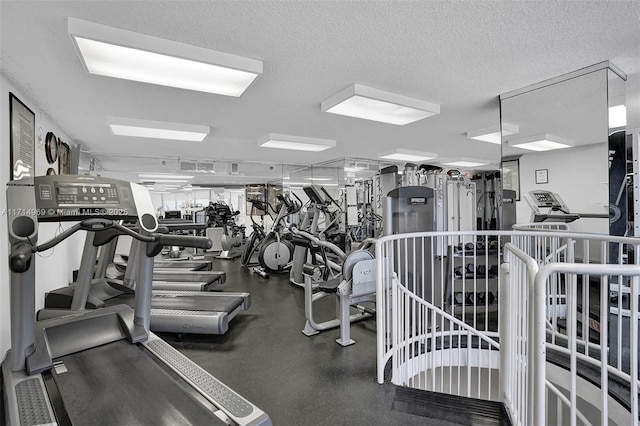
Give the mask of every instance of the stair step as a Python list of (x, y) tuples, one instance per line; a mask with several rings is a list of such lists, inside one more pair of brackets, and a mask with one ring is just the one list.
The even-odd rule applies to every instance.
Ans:
[(395, 386), (395, 395), (392, 406), (394, 410), (405, 412), (416, 415), (445, 421), (461, 425), (500, 426), (510, 426), (511, 422), (503, 404), (499, 402), (464, 397), (404, 387)]

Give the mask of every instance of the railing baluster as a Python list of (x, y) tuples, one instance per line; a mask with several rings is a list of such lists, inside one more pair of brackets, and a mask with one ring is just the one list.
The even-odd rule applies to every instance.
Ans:
[(577, 279), (576, 275), (571, 275), (566, 278), (570, 285), (569, 293), (568, 316), (567, 322), (569, 327), (570, 351), (571, 349), (570, 362), (570, 370), (571, 374), (570, 389), (570, 400), (571, 404), (570, 409), (570, 422), (571, 426), (576, 426), (577, 376), (577, 357), (576, 359), (577, 344)]
[(630, 366), (631, 384), (630, 382), (631, 396), (631, 414), (634, 424), (638, 424), (638, 396), (637, 385), (639, 377), (638, 376), (638, 297), (640, 292), (638, 286), (640, 283), (638, 277), (634, 275), (631, 282), (630, 319), (630, 349), (631, 355)]
[(601, 403), (602, 407), (601, 412), (601, 419), (600, 424), (605, 426), (608, 422), (608, 399), (609, 395), (608, 386), (608, 371), (607, 367), (608, 363), (608, 332), (607, 319), (609, 315), (608, 308), (608, 303), (602, 303), (609, 298), (608, 280), (608, 276), (603, 276), (602, 282), (600, 288), (600, 354), (602, 367), (601, 370)]

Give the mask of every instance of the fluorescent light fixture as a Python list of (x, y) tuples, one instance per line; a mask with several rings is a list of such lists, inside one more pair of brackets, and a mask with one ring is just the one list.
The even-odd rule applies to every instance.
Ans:
[(516, 125), (508, 123), (502, 123), (502, 136), (501, 137), (500, 125), (496, 125), (472, 131), (467, 132), (467, 138), (497, 144), (502, 144), (502, 137), (503, 136), (507, 136), (515, 134), (519, 132), (519, 127)]
[(446, 161), (441, 162), (444, 165), (465, 168), (476, 167), (491, 164), (491, 161), (487, 160), (462, 157), (456, 160)]
[(170, 174), (158, 174), (146, 173), (142, 173), (138, 175), (140, 178), (149, 179), (192, 179), (195, 177), (192, 175)]
[(345, 166), (344, 169), (345, 172), (355, 173), (361, 171), (368, 170), (368, 168), (363, 166), (357, 166), (354, 165), (350, 166)]
[(379, 158), (398, 161), (410, 161), (408, 162), (418, 161), (416, 162), (430, 160), (437, 158), (437, 154), (433, 153), (410, 150), (402, 149), (394, 149), (392, 150), (386, 151), (378, 153), (377, 156)]
[(609, 128), (614, 128), (625, 127), (627, 123), (626, 120), (626, 105), (618, 105), (609, 108)]
[(405, 125), (440, 113), (440, 105), (417, 99), (357, 84), (353, 84), (325, 101), (321, 103), (321, 110), (325, 112), (397, 125)]
[(200, 142), (210, 133), (211, 129), (209, 126), (205, 126), (157, 121), (153, 121), (118, 117), (108, 117), (107, 120), (113, 135), (147, 138), (188, 141)]
[(306, 177), (303, 179), (307, 180), (316, 181), (330, 181), (333, 179), (330, 177)]
[[(166, 183), (185, 184), (189, 182), (189, 180), (187, 179), (152, 179), (151, 182), (156, 183), (161, 183), (165, 184)], [(148, 182), (147, 180), (141, 179), (142, 182)]]
[(68, 32), (72, 38), (86, 70), (92, 74), (223, 95), (239, 97), (263, 70), (263, 62), (174, 41), (151, 36), (69, 17), (68, 22)]
[(549, 134), (544, 134), (540, 135), (519, 139), (509, 140), (508, 144), (513, 147), (535, 151), (544, 151), (567, 148), (575, 146), (573, 141)]
[(295, 136), (276, 134), (269, 134), (258, 141), (257, 145), (264, 148), (270, 148), (294, 150), (319, 152), (336, 146), (336, 141), (332, 140), (313, 138)]
[[(308, 186), (311, 184), (308, 182), (284, 182), (283, 185), (290, 186)], [(329, 186), (333, 187), (334, 186), (338, 186), (338, 183), (323, 183), (319, 185), (322, 186)]]

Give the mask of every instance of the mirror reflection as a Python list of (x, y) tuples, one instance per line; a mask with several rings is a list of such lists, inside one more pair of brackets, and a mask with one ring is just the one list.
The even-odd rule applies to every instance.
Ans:
[[(501, 97), (502, 128), (509, 131), (503, 133), (503, 169), (505, 194), (512, 194), (515, 200), (514, 223), (520, 224), (541, 223), (560, 223), (576, 232), (609, 233), (609, 217), (608, 72), (605, 67), (588, 73), (535, 86)], [(505, 203), (505, 214), (510, 212), (509, 206)]]

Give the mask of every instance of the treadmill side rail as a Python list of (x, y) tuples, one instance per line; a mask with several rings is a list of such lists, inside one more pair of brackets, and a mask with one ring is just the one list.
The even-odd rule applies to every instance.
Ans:
[(231, 419), (239, 425), (272, 426), (271, 421), (267, 414), (207, 372), (164, 341), (151, 333), (148, 342), (141, 343), (163, 363), (186, 381), (204, 397), (226, 414)]
[(28, 376), (24, 371), (16, 372), (11, 371), (8, 362), (4, 361), (2, 365), (2, 374), (3, 378), (5, 406), (7, 425), (18, 425), (22, 426), (39, 425), (51, 426), (57, 424), (41, 375)]

